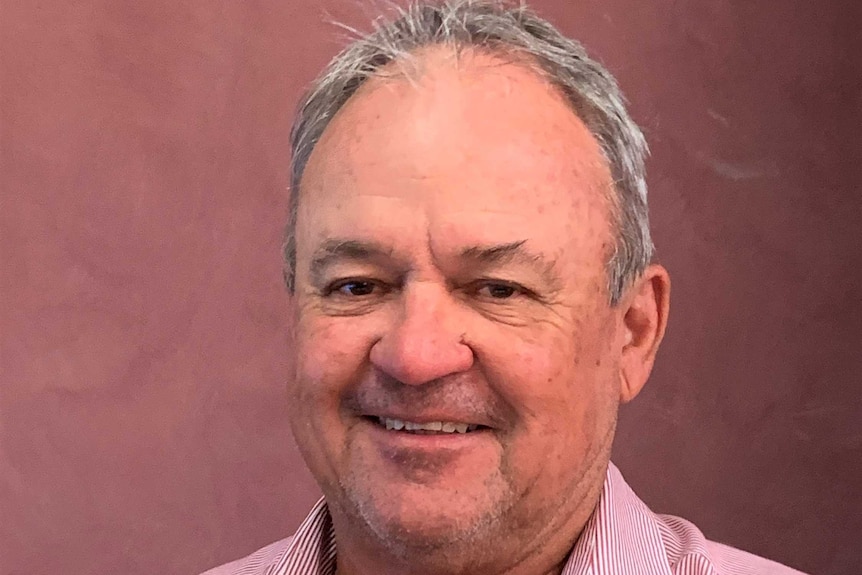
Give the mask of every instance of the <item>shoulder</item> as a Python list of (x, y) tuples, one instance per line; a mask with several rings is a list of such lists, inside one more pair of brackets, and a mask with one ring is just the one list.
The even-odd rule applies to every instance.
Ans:
[[(653, 512), (635, 493), (625, 481), (620, 470), (611, 463), (608, 468), (607, 478), (593, 524), (595, 534), (597, 563), (601, 565), (625, 566), (624, 572), (643, 572), (643, 565), (650, 564), (650, 572), (665, 575), (805, 575), (794, 569), (723, 544), (708, 540), (697, 526), (683, 518)], [(599, 572), (616, 572), (619, 570), (599, 570)]]
[(705, 538), (701, 531), (692, 523), (679, 517), (668, 515), (656, 515), (672, 573), (678, 575), (804, 575), (799, 571), (778, 563), (741, 550)]
[(263, 575), (282, 560), (290, 548), (294, 537), (288, 537), (268, 545), (241, 559), (219, 566), (207, 571), (201, 575)]

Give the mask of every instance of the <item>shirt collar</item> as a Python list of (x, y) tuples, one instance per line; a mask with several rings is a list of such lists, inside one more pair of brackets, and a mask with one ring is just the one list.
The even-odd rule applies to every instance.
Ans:
[(658, 575), (672, 575), (668, 562), (664, 542), (655, 515), (637, 496), (625, 481), (619, 470), (613, 463), (609, 464), (599, 503), (575, 545), (563, 570), (563, 575), (603, 575), (611, 573), (648, 573)]

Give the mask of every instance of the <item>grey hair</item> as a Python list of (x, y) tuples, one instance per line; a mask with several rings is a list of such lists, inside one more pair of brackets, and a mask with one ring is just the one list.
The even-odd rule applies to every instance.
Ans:
[(501, 0), (446, 0), (438, 4), (416, 2), (402, 8), (396, 7), (394, 19), (376, 18), (371, 32), (356, 39), (332, 60), (301, 101), (290, 138), (292, 158), (291, 162), (289, 211), (284, 250), (286, 284), (291, 292), (295, 289), (296, 253), (295, 231), (301, 180), (310, 155), (330, 121), (366, 80), (381, 73), (388, 63), (407, 59), (422, 48), (444, 45), (457, 49), (474, 48), (493, 55), (513, 56), (533, 67), (562, 94), (596, 139), (608, 163), (613, 181), (613, 189), (609, 195), (615, 238), (607, 264), (608, 291), (611, 305), (618, 303), (626, 289), (644, 270), (651, 260), (654, 248), (650, 237), (644, 163), (648, 150), (644, 136), (627, 112), (624, 98), (613, 76), (601, 65), (589, 57), (581, 44), (564, 36), (548, 22), (522, 4), (510, 5)]

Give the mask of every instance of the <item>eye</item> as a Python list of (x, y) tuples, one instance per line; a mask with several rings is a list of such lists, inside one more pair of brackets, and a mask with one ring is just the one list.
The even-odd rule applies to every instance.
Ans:
[(349, 280), (343, 280), (335, 283), (326, 291), (330, 294), (351, 297), (359, 297), (371, 295), (376, 290), (380, 291), (380, 286), (374, 281), (359, 279), (351, 279)]
[(505, 282), (486, 282), (478, 286), (477, 293), (480, 295), (494, 299), (508, 299), (518, 295), (523, 294), (525, 290), (516, 284)]

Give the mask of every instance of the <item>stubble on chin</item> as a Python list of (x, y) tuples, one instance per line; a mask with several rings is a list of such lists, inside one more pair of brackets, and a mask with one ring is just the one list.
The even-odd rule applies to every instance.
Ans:
[(351, 475), (341, 479), (339, 487), (343, 493), (342, 510), (355, 533), (365, 532), (366, 540), (395, 559), (416, 568), (433, 572), (461, 573), (480, 572), (481, 566), (492, 562), (499, 553), (500, 534), (516, 498), (514, 491), (498, 469), (483, 481), (487, 494), (482, 502), (476, 500), (470, 513), (445, 517), (428, 517), (427, 523), (422, 521), (421, 510), (402, 508), (409, 503), (392, 494), (387, 495), (385, 486), (370, 487), (367, 482), (370, 478)]

